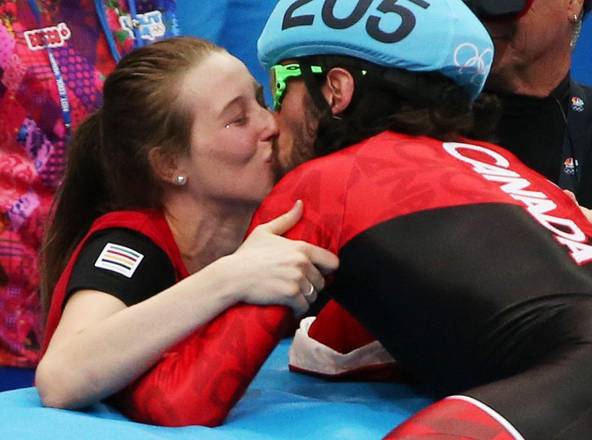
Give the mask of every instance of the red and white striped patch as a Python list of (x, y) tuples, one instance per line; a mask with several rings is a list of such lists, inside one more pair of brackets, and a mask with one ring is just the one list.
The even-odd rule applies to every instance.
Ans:
[(135, 271), (144, 257), (144, 255), (130, 248), (120, 245), (112, 243), (107, 243), (95, 263), (95, 267), (104, 269), (115, 272), (130, 278), (132, 277)]

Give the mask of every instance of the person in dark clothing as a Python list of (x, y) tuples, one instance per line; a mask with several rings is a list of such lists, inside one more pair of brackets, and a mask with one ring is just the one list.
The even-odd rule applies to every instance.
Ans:
[[(519, 0), (512, 2), (497, 2), (493, 0), (465, 0), (483, 22), (491, 34), (495, 47), (494, 63), (485, 89), (498, 96), (502, 105), (502, 113), (495, 135), (495, 142), (516, 154), (523, 162), (563, 188), (573, 193), (582, 206), (592, 208), (592, 88), (575, 82), (570, 75), (572, 52), (578, 38), (584, 18), (592, 7), (592, 0)], [(502, 10), (498, 3), (515, 3), (514, 9)]]

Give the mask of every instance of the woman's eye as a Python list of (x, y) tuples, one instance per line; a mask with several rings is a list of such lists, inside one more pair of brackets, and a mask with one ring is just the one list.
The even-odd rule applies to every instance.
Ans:
[(228, 128), (232, 126), (241, 126), (245, 125), (248, 121), (248, 117), (246, 116), (241, 116), (233, 119), (225, 125), (225, 128)]

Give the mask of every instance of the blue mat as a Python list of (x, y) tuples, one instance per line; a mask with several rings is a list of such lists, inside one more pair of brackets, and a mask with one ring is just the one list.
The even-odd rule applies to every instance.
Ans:
[(233, 410), (224, 425), (216, 428), (197, 427), (165, 428), (131, 422), (107, 405), (99, 404), (86, 411), (71, 411), (42, 408), (35, 388), (28, 388), (0, 393), (0, 434), (3, 439), (25, 439), (58, 438), (63, 440), (84, 438), (102, 440), (106, 438), (124, 439), (238, 439), (244, 440), (265, 439), (337, 439), (341, 440), (379, 439), (415, 412), (431, 402), (406, 385), (381, 383), (335, 383), (288, 372), (287, 366), (287, 353), (291, 340), (283, 340), (272, 354), (241, 400)]

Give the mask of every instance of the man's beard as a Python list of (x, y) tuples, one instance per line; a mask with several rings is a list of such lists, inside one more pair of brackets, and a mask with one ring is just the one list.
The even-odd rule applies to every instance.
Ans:
[(300, 124), (293, 128), (293, 136), (291, 148), (288, 154), (282, 157), (281, 153), (281, 147), (278, 143), (278, 138), (275, 139), (272, 147), (274, 152), (273, 157), (272, 164), (275, 176), (276, 182), (286, 174), (301, 164), (315, 157), (314, 145), (318, 129), (319, 113), (311, 100), (308, 96), (304, 105), (303, 118)]
[(294, 139), (290, 153), (280, 160), (279, 153), (279, 146), (277, 140), (273, 143), (274, 154), (272, 161), (272, 165), (276, 181), (277, 182), (286, 174), (301, 164), (313, 158), (314, 156), (313, 141), (305, 138), (299, 133), (298, 136)]

